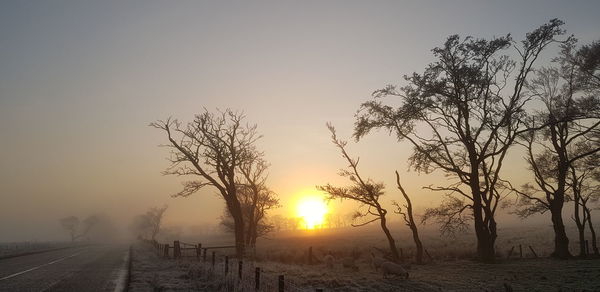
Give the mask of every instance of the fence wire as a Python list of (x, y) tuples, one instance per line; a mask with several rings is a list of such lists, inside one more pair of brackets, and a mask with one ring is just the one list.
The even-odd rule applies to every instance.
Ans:
[[(229, 254), (224, 252), (206, 251), (212, 247), (205, 247), (201, 249), (200, 255), (198, 255), (197, 245), (183, 242), (178, 243), (183, 246), (192, 246), (195, 248), (181, 248), (180, 253), (181, 259), (197, 258), (197, 263), (199, 268), (197, 277), (201, 277), (205, 280), (219, 283), (219, 291), (231, 292), (252, 291), (280, 291), (280, 275), (260, 269), (260, 265), (250, 260), (246, 259), (242, 260), (241, 272), (240, 273), (239, 259), (233, 257), (233, 253)], [(174, 246), (160, 243), (153, 241), (145, 241), (154, 248), (157, 255), (162, 258), (166, 258), (165, 249), (168, 245), (168, 258), (172, 258), (174, 254)], [(314, 288), (301, 287), (283, 275), (283, 291), (298, 292), (314, 291)], [(214, 252), (215, 255), (214, 266), (212, 258)], [(226, 270), (226, 260), (228, 265)]]

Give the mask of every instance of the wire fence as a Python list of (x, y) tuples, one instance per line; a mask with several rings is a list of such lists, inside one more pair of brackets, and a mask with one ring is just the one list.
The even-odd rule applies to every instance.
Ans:
[(284, 275), (265, 271), (253, 261), (248, 259), (239, 259), (234, 257), (234, 252), (226, 252), (236, 248), (232, 245), (226, 246), (202, 246), (202, 244), (195, 244), (178, 241), (174, 241), (172, 245), (149, 240), (142, 240), (154, 248), (157, 255), (162, 258), (170, 258), (179, 260), (190, 259), (200, 262), (198, 273), (208, 280), (220, 282), (220, 291), (232, 292), (243, 291), (287, 291), (294, 292), (317, 291), (324, 291), (320, 288), (302, 287)]

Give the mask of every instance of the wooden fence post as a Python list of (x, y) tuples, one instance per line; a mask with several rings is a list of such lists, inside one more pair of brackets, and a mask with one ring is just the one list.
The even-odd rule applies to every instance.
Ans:
[(196, 251), (197, 260), (200, 260), (202, 248), (202, 244), (200, 243), (198, 243)]
[(176, 240), (175, 242), (174, 240), (174, 248), (173, 257), (176, 259), (181, 257), (181, 255), (180, 242)]
[(227, 256), (225, 256), (225, 275), (229, 274), (228, 273), (229, 267), (229, 257)]
[(169, 244), (165, 244), (164, 249), (164, 257), (169, 258)]
[(258, 290), (260, 289), (260, 267), (256, 267), (255, 272), (255, 289)]
[(279, 275), (278, 280), (278, 291), (280, 292), (284, 292), (285, 288), (285, 286), (284, 275)]
[(215, 253), (213, 250), (212, 255), (212, 266), (214, 269), (215, 263)]
[(532, 247), (533, 246), (529, 246), (529, 248), (533, 254), (535, 258), (538, 258), (538, 256)]
[(206, 262), (207, 250), (207, 248), (204, 248), (203, 251), (203, 262)]
[(507, 259), (509, 259), (512, 254), (515, 247), (513, 245), (507, 256)]
[(241, 279), (242, 277), (243, 263), (244, 262), (240, 260), (238, 263), (238, 278)]
[(523, 258), (522, 246), (520, 243), (519, 246), (520, 258)]

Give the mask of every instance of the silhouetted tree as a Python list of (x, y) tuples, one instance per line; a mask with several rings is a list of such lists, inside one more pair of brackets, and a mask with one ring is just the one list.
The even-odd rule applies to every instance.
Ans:
[(154, 207), (149, 209), (146, 213), (136, 216), (133, 223), (132, 228), (135, 233), (139, 236), (147, 238), (154, 241), (160, 230), (164, 214), (168, 207), (166, 204), (165, 206), (161, 207)]
[(340, 169), (340, 175), (349, 179), (353, 185), (346, 187), (336, 187), (329, 184), (322, 186), (317, 186), (318, 189), (327, 193), (329, 200), (334, 199), (351, 200), (359, 203), (361, 205), (354, 215), (354, 219), (369, 217), (373, 217), (367, 221), (357, 224), (352, 224), (353, 227), (362, 226), (380, 220), (380, 225), (388, 241), (389, 247), (393, 260), (398, 261), (400, 260), (395, 241), (390, 232), (387, 226), (387, 210), (381, 206), (379, 201), (380, 197), (383, 193), (384, 187), (383, 183), (376, 183), (369, 179), (365, 179), (359, 174), (358, 169), (359, 159), (354, 159), (349, 156), (345, 149), (347, 142), (337, 138), (335, 127), (328, 123), (327, 126), (331, 133), (332, 142), (338, 147), (344, 158), (349, 164), (348, 169)]
[(206, 186), (211, 186), (217, 189), (234, 221), (236, 249), (237, 256), (242, 257), (244, 253), (244, 218), (241, 205), (237, 193), (237, 185), (238, 167), (253, 157), (247, 153), (255, 150), (254, 144), (260, 137), (256, 131), (256, 125), (243, 124), (244, 114), (227, 109), (214, 114), (209, 112), (205, 109), (203, 113), (196, 115), (193, 121), (184, 126), (176, 119), (160, 120), (150, 124), (151, 126), (164, 131), (170, 144), (163, 146), (171, 148), (171, 166), (164, 171), (165, 175), (193, 176), (199, 179), (185, 182), (183, 190), (173, 196), (187, 197)]
[[(263, 186), (255, 193), (253, 189), (245, 185), (239, 185), (238, 193), (244, 217), (246, 238), (245, 239), (245, 244), (252, 247), (256, 245), (257, 238), (266, 236), (269, 233), (275, 229), (275, 225), (267, 221), (265, 216), (268, 210), (279, 207), (279, 200), (277, 196), (274, 192)], [(227, 232), (234, 232), (234, 222), (231, 215), (227, 209), (225, 209), (220, 222)]]
[(266, 186), (267, 170), (269, 165), (263, 158), (263, 152), (253, 151), (247, 153), (252, 156), (240, 165), (239, 169), (244, 179), (238, 182), (239, 187), (240, 197), (246, 217), (247, 230), (246, 239), (246, 245), (255, 246), (257, 238), (265, 235), (273, 230), (273, 226), (266, 223), (265, 218), (266, 212), (271, 209), (279, 207), (279, 202), (278, 195)]
[(566, 234), (562, 214), (563, 207), (566, 200), (570, 167), (575, 167), (578, 161), (600, 151), (600, 98), (597, 94), (598, 88), (593, 89), (594, 77), (582, 70), (577, 56), (575, 39), (570, 39), (563, 44), (559, 57), (554, 62), (559, 66), (542, 68), (536, 72), (536, 77), (528, 83), (527, 87), (542, 103), (541, 110), (531, 117), (529, 123), (531, 128), (536, 128), (540, 124), (545, 125), (539, 130), (531, 130), (528, 134), (523, 136), (527, 150), (527, 162), (535, 177), (535, 186), (527, 185), (519, 194), (523, 197), (518, 212), (523, 218), (534, 213), (550, 211), (555, 235), (555, 245), (553, 255), (560, 258), (570, 257), (569, 240)]
[[(395, 170), (397, 187), (401, 192), (404, 198), (406, 203), (401, 207), (399, 203), (394, 201), (393, 204), (397, 208), (396, 213), (402, 215), (403, 219), (405, 223), (411, 230), (416, 249), (416, 260), (417, 264), (421, 264), (423, 256), (423, 246), (418, 233), (418, 229), (415, 220), (414, 220), (412, 203), (408, 195), (405, 190), (401, 185), (400, 180), (399, 173)], [(406, 212), (401, 209), (404, 208)]]
[(600, 170), (597, 169), (600, 161), (599, 155), (593, 155), (574, 165), (570, 165), (570, 173), (567, 184), (571, 190), (574, 209), (572, 217), (576, 224), (578, 230), (579, 242), (579, 257), (587, 256), (587, 251), (585, 243), (585, 228), (588, 224), (592, 239), (592, 249), (595, 255), (599, 255), (594, 228), (592, 224), (590, 206), (591, 202), (597, 202), (600, 197), (600, 186), (597, 177), (600, 176)]
[[(400, 88), (390, 85), (373, 93), (374, 100), (363, 103), (357, 115), (354, 137), (358, 140), (374, 129), (383, 128), (394, 134), (399, 141), (408, 141), (414, 148), (410, 161), (416, 171), (427, 173), (437, 170), (443, 171), (447, 176), (456, 178), (456, 182), (448, 186), (428, 187), (435, 191), (443, 191), (461, 197), (466, 203), (446, 205), (442, 208), (453, 206), (459, 208), (451, 212), (436, 212), (440, 215), (461, 213), (467, 208), (471, 210), (477, 241), (477, 253), (482, 260), (493, 261), (495, 253), (495, 241), (497, 236), (495, 214), (502, 191), (499, 175), (507, 152), (523, 129), (524, 106), (531, 97), (524, 89), (526, 79), (539, 55), (550, 43), (554, 42), (554, 37), (563, 33), (561, 29), (562, 21), (554, 19), (526, 35), (520, 46), (515, 46), (519, 56), (517, 62), (500, 53), (514, 44), (510, 35), (489, 40), (468, 37), (463, 39), (456, 35), (450, 36), (442, 46), (432, 50), (437, 60), (428, 66), (423, 74), (414, 73), (404, 78), (409, 84)], [(380, 98), (387, 96), (399, 97), (402, 103), (398, 108), (381, 103)]]

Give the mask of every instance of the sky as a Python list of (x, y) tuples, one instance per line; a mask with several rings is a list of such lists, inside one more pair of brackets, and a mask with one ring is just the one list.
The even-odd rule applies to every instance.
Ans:
[[(515, 39), (522, 39), (526, 33), (554, 17), (564, 20), (568, 31), (584, 42), (600, 39), (600, 1), (196, 1), (1, 1), (0, 9), (0, 241), (61, 239), (58, 219), (71, 215), (82, 216), (102, 212), (124, 224), (150, 207), (168, 204), (166, 223), (174, 225), (195, 225), (215, 221), (224, 208), (214, 189), (207, 188), (188, 198), (169, 197), (180, 189), (180, 179), (160, 175), (167, 165), (167, 150), (156, 146), (166, 142), (163, 133), (148, 126), (150, 122), (172, 116), (187, 122), (204, 109), (229, 108), (245, 111), (248, 122), (255, 123), (263, 137), (258, 144), (271, 164), (269, 184), (280, 196), (283, 207), (276, 211), (285, 215), (293, 213), (298, 198), (315, 193), (314, 186), (327, 183), (344, 184), (336, 172), (346, 164), (330, 141), (325, 122), (333, 122), (342, 137), (351, 136), (355, 111), (374, 91), (388, 84), (401, 84), (403, 74), (421, 71), (432, 59), (431, 50), (451, 34), (470, 35), (487, 38), (511, 33)], [(398, 168), (418, 210), (438, 202), (441, 196), (423, 191), (421, 187), (445, 179), (438, 174), (424, 176), (409, 170), (406, 160), (412, 149), (381, 132), (348, 147), (352, 155), (361, 157), (361, 170), (368, 176), (386, 183), (388, 200), (400, 198), (394, 187), (394, 170)], [(521, 156), (515, 150), (505, 170), (519, 180), (526, 176)], [(350, 211), (354, 205), (337, 203), (334, 207), (340, 212)]]

